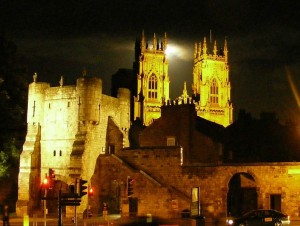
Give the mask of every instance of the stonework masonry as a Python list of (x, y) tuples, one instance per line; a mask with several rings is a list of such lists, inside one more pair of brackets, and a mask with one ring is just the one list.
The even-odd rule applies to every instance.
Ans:
[[(212, 54), (208, 54), (207, 45), (195, 45), (193, 80), (193, 97), (188, 97), (185, 83), (183, 99), (174, 101), (169, 101), (169, 87), (168, 62), (166, 56), (167, 39), (165, 35), (161, 43), (153, 36), (153, 48), (149, 47), (143, 33), (142, 40), (136, 44), (135, 74), (137, 86), (133, 94), (127, 89), (119, 87), (116, 98), (102, 94), (102, 79), (85, 75), (78, 78), (75, 85), (64, 85), (62, 77), (59, 86), (51, 87), (49, 83), (37, 82), (37, 73), (29, 86), (27, 120), (27, 133), (20, 160), (18, 199), (16, 208), (17, 216), (31, 215), (41, 210), (41, 182), (47, 175), (50, 168), (55, 171), (55, 183), (53, 189), (48, 191), (52, 198), (57, 196), (59, 189), (68, 192), (68, 185), (75, 185), (79, 178), (89, 181), (88, 185), (94, 187), (94, 196), (82, 196), (81, 204), (77, 209), (77, 214), (82, 214), (85, 209), (90, 208), (95, 215), (102, 214), (104, 203), (108, 205), (109, 213), (121, 213), (123, 217), (134, 216), (143, 216), (149, 214), (162, 217), (180, 217), (183, 211), (191, 211), (191, 188), (200, 188), (201, 213), (208, 218), (219, 219), (229, 215), (238, 215), (252, 208), (274, 208), (286, 213), (295, 218), (300, 216), (300, 162), (246, 163), (224, 163), (224, 149), (223, 144), (224, 128), (231, 124), (233, 107), (231, 103), (227, 43), (222, 51), (218, 52), (215, 43)], [(57, 213), (57, 202), (46, 201), (49, 213)], [(133, 179), (134, 193), (128, 196), (128, 179)], [(71, 217), (73, 208), (67, 207), (64, 214)], [(133, 144), (129, 145), (129, 134)], [(132, 118), (130, 112), (134, 114)]]
[[(209, 218), (213, 218), (220, 219), (228, 215), (228, 204), (230, 197), (230, 181), (235, 175), (243, 173), (251, 175), (254, 180), (252, 185), (257, 197), (257, 208), (271, 208), (271, 195), (280, 195), (281, 199), (281, 210), (289, 214), (292, 219), (300, 216), (299, 207), (300, 197), (299, 199), (300, 179), (300, 163), (274, 163), (240, 164), (229, 165), (223, 164), (213, 164), (181, 165), (181, 147), (165, 148), (153, 148), (133, 149), (125, 149), (116, 156), (99, 156), (95, 173), (92, 179), (93, 184), (101, 184), (101, 189), (97, 191), (95, 195), (100, 198), (99, 200), (107, 200), (111, 191), (111, 185), (114, 183), (120, 185), (121, 191), (120, 195), (123, 201), (122, 206), (122, 215), (128, 215), (128, 204), (125, 189), (126, 177), (129, 176), (135, 179), (134, 192), (134, 197), (138, 199), (138, 215), (142, 216), (150, 213), (154, 216), (169, 217), (180, 217), (181, 211), (186, 209), (190, 209), (191, 195), (191, 189), (194, 187), (200, 187), (201, 191), (201, 208), (202, 214)], [(97, 199), (93, 199), (92, 207), (94, 212), (99, 212)]]
[[(118, 92), (118, 98), (107, 96), (102, 93), (102, 81), (98, 78), (85, 76), (78, 78), (76, 86), (65, 86), (61, 83), (59, 87), (50, 87), (49, 83), (37, 82), (37, 75), (34, 75), (34, 82), (29, 85), (28, 104), (28, 113), (27, 118), (28, 130), (21, 157), (19, 179), (19, 193), (17, 205), (17, 214), (21, 216), (25, 213), (32, 213), (38, 206), (40, 201), (37, 194), (39, 194), (41, 181), (52, 167), (55, 171), (57, 183), (61, 183), (72, 184), (78, 178), (90, 179), (94, 171), (97, 156), (112, 151), (128, 146), (128, 137), (127, 132), (130, 125), (130, 94), (129, 90), (120, 88)], [(116, 125), (122, 141), (118, 143), (110, 142), (112, 138), (108, 137), (106, 132), (111, 123)], [(86, 205), (87, 199), (83, 197), (82, 208)]]

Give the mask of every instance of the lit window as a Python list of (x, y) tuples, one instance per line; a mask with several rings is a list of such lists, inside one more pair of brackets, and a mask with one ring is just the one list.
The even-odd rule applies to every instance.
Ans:
[(157, 99), (157, 79), (155, 75), (153, 74), (152, 74), (149, 79), (148, 86), (148, 98), (155, 99)]
[(176, 140), (174, 136), (170, 137), (167, 137), (167, 146), (175, 146), (175, 142)]
[(213, 79), (212, 84), (210, 88), (210, 102), (213, 103), (218, 103), (218, 87), (216, 79)]

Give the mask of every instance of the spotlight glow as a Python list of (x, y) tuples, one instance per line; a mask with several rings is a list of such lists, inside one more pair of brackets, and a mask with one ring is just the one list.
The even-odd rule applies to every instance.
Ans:
[(189, 54), (186, 48), (185, 50), (184, 47), (170, 43), (168, 43), (167, 48), (165, 52), (168, 58), (169, 57), (174, 57), (178, 58), (182, 60), (190, 60), (189, 58)]
[(166, 53), (168, 56), (177, 55), (179, 52), (179, 48), (177, 46), (170, 44), (167, 46)]
[(286, 67), (287, 77), (288, 81), (292, 92), (299, 108), (300, 108), (300, 99), (298, 91), (293, 80), (289, 69), (287, 68)]

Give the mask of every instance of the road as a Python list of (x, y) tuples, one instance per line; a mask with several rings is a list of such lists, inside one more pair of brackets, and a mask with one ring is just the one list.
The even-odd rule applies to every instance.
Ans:
[[(112, 226), (127, 225), (131, 225), (129, 224), (125, 224), (129, 221), (120, 218), (110, 217), (107, 221), (102, 218), (98, 217), (99, 218), (91, 218), (84, 222), (82, 219), (78, 219), (77, 226)], [(169, 226), (196, 226), (196, 224), (194, 220), (188, 219), (173, 219), (171, 220), (163, 221), (163, 223), (154, 224), (146, 223), (137, 223), (131, 224), (136, 226), (139, 225), (144, 226), (142, 225), (147, 225), (151, 226), (155, 225), (160, 226), (158, 225)], [(21, 226), (25, 225), (22, 218), (11, 218), (10, 221), (10, 226)], [(44, 226), (44, 221), (41, 217), (36, 219), (30, 219), (30, 221), (29, 226)], [(207, 226), (226, 226), (225, 221), (226, 220), (222, 220), (217, 224), (214, 223), (209, 220), (206, 220), (205, 224), (199, 225), (200, 226), (204, 225)], [(58, 224), (58, 219), (52, 218), (51, 219), (47, 219), (46, 224), (46, 226), (57, 226)], [(76, 226), (72, 221), (70, 218), (67, 218), (63, 219), (63, 226)], [(290, 225), (293, 226), (300, 226), (300, 220), (292, 220)]]

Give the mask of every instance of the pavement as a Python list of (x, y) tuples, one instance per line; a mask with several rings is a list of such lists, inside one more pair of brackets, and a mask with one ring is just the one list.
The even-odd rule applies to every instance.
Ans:
[[(205, 219), (205, 223), (201, 220), (198, 221), (194, 219), (188, 218), (168, 219), (146, 218), (148, 217), (140, 218), (130, 218), (122, 217), (117, 214), (115, 215), (108, 215), (106, 219), (102, 216), (98, 217), (93, 217), (85, 220), (81, 219), (78, 219), (77, 226), (113, 226), (111, 225), (118, 226), (141, 226), (145, 225), (152, 226), (209, 226), (226, 226), (226, 218), (219, 219), (218, 223), (210, 219)], [(28, 225), (28, 224), (24, 224), (24, 220), (29, 220), (29, 225), (30, 226), (40, 226), (44, 225), (44, 220), (42, 217), (34, 218), (30, 218), (24, 219), (27, 218), (10, 217), (10, 221), (11, 225)], [(47, 217), (47, 226), (54, 226), (58, 225), (58, 218), (54, 217)], [(63, 226), (75, 226), (75, 223), (72, 222), (71, 218), (63, 218)], [(296, 218), (291, 220), (291, 224), (289, 225), (296, 226), (300, 226), (300, 219)]]

